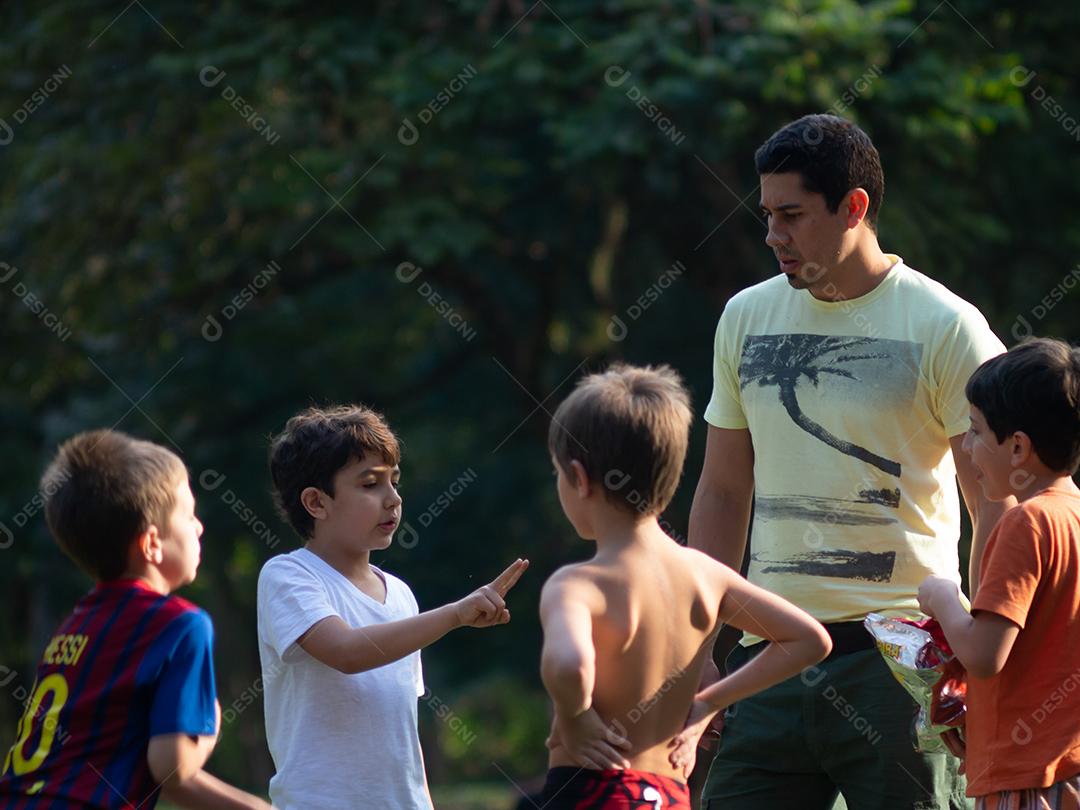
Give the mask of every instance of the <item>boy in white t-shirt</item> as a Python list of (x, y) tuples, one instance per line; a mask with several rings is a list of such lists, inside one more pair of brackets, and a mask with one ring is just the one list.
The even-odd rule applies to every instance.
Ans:
[(291, 418), (271, 446), (270, 465), (278, 507), (305, 542), (304, 548), (270, 559), (261, 571), (258, 584), (258, 627), (268, 743), (277, 771), (269, 784), (273, 804), (282, 810), (309, 808), (352, 810), (359, 807), (431, 810), (417, 728), (417, 697), (424, 693), (419, 650), (459, 626), (488, 627), (510, 621), (504, 597), (529, 564), (519, 558), (496, 579), (459, 601), (420, 614), (413, 593), (403, 581), (369, 564), (370, 551), (388, 547), (401, 518), (402, 500), (398, 492), (400, 449), (396, 438), (380, 414), (356, 405), (324, 409), (311, 408)]

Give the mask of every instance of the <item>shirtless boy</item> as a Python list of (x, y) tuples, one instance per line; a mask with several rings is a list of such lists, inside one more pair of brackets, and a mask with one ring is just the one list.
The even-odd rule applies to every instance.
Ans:
[[(540, 601), (544, 632), (541, 676), (554, 704), (555, 716), (543, 802), (546, 810), (562, 808), (631, 808), (646, 800), (656, 808), (691, 808), (686, 779), (693, 767), (697, 741), (716, 713), (738, 700), (792, 676), (828, 655), (832, 642), (820, 624), (795, 606), (745, 581), (737, 573), (703, 553), (679, 546), (659, 528), (658, 517), (676, 491), (684, 461), (692, 415), (688, 396), (677, 374), (668, 367), (640, 368), (618, 365), (583, 379), (555, 413), (548, 437), (562, 510), (580, 537), (597, 543), (593, 559), (561, 568), (546, 583)], [(730, 624), (770, 640), (769, 646), (740, 670), (696, 693), (704, 663), (722, 624)]]

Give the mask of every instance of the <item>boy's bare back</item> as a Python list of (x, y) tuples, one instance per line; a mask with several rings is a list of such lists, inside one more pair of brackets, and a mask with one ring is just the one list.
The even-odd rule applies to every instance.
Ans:
[[(730, 570), (701, 552), (679, 546), (658, 528), (616, 550), (602, 552), (594, 559), (560, 569), (547, 583), (542, 601), (545, 624), (566, 622), (568, 633), (589, 633), (595, 656), (595, 679), (592, 691), (592, 706), (602, 719), (633, 744), (625, 754), (632, 768), (681, 779), (683, 773), (669, 762), (670, 742), (683, 728), (720, 623), (721, 606), (728, 576), (734, 576)], [(548, 765), (574, 765), (567, 751), (554, 740)]]

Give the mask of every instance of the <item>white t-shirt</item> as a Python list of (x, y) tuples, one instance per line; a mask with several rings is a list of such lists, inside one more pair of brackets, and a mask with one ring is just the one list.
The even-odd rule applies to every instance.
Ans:
[(374, 568), (386, 583), (386, 601), (382, 604), (358, 589), (352, 582), (312, 552), (303, 548), (271, 559), (263, 567), (258, 580), (258, 629), (268, 745), (277, 770), (269, 785), (272, 803), (280, 810), (354, 810), (359, 807), (431, 810), (417, 728), (417, 698), (425, 692), (419, 651), (377, 669), (348, 676), (315, 660), (295, 641), (320, 620), (335, 615), (354, 628), (404, 619), (418, 614), (418, 605), (409, 587), (398, 578)]
[[(750, 581), (788, 599), (824, 623), (858, 620), (871, 611), (907, 616), (918, 615), (917, 588), (930, 573), (959, 581), (958, 554), (960, 511), (949, 439), (967, 431), (969, 410), (964, 391), (968, 378), (983, 361), (1005, 350), (975, 307), (892, 256), (893, 266), (879, 286), (857, 299), (822, 302), (806, 291), (793, 289), (782, 274), (740, 292), (729, 301), (719, 321), (714, 350), (714, 389), (704, 418), (716, 428), (750, 429), (754, 450), (755, 506), (748, 577)], [(759, 640), (748, 632), (743, 643)]]

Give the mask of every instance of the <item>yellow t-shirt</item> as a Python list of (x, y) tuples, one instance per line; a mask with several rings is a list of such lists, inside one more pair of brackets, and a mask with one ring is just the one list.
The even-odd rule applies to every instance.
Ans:
[[(1005, 349), (976, 308), (891, 255), (894, 264), (883, 281), (867, 295), (846, 301), (824, 302), (790, 286), (783, 274), (744, 290), (730, 299), (720, 319), (715, 339), (713, 392), (704, 417), (713, 426), (731, 429), (749, 428), (754, 446), (755, 503), (748, 580), (792, 601), (822, 622), (861, 620), (869, 611), (902, 616), (918, 615), (917, 587), (928, 574), (959, 580), (959, 502), (949, 438), (967, 431), (970, 410), (963, 391), (969, 376), (984, 361)], [(761, 640), (747, 633), (745, 645)]]

